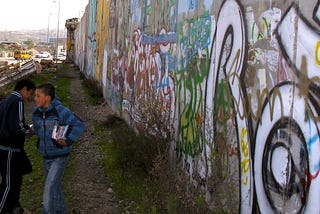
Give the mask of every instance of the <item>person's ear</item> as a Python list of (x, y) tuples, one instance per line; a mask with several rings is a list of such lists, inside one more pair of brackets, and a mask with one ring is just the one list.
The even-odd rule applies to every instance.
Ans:
[(20, 93), (24, 93), (27, 92), (27, 87), (25, 85), (20, 91)]
[(19, 90), (21, 91), (19, 91), (23, 98), (24, 100), (27, 95), (27, 87), (26, 86), (21, 89)]
[(50, 103), (51, 101), (51, 96), (46, 95), (45, 98), (47, 103)]

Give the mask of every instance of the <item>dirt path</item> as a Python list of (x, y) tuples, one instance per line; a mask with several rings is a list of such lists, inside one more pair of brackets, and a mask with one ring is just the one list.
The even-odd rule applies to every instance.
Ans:
[(75, 146), (70, 157), (73, 164), (73, 169), (69, 185), (72, 193), (71, 197), (72, 207), (69, 208), (71, 213), (84, 214), (96, 214), (119, 213), (117, 206), (118, 202), (114, 198), (112, 189), (107, 182), (104, 170), (99, 163), (102, 157), (95, 143), (99, 137), (94, 135), (94, 124), (101, 122), (107, 117), (107, 115), (112, 113), (106, 105), (93, 106), (89, 104), (82, 88), (82, 82), (80, 78), (79, 70), (74, 68), (69, 71), (71, 83), (71, 109), (81, 118), (85, 121), (86, 126), (86, 130), (79, 141), (77, 146)]

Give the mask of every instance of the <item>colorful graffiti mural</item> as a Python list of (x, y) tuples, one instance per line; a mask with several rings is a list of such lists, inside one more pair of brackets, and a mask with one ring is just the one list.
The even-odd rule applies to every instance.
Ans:
[(86, 75), (102, 83), (105, 97), (122, 114), (127, 114), (128, 123), (139, 126), (136, 113), (141, 110), (139, 104), (152, 90), (161, 103), (158, 110), (170, 109), (170, 124), (163, 124), (174, 128), (174, 138), (171, 143), (173, 164), (178, 164), (186, 173), (192, 184), (197, 183), (209, 206), (216, 205), (215, 190), (209, 185), (216, 172), (217, 163), (224, 173), (225, 180), (233, 184), (236, 201), (239, 206), (231, 210), (235, 213), (320, 213), (320, 204), (316, 202), (320, 195), (320, 154), (319, 126), (320, 100), (319, 88), (320, 50), (319, 26), (320, 22), (320, 2), (315, 0), (299, 4), (287, 1), (254, 1), (228, 0), (220, 1), (198, 0), (131, 0), (107, 1), (103, 4), (94, 0), (90, 0), (84, 16), (75, 33), (75, 61)]

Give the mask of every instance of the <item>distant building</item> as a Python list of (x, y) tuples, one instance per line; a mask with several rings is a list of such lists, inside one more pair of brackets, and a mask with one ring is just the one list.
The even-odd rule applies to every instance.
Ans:
[(21, 44), (17, 42), (9, 41), (1, 41), (0, 44), (0, 48), (4, 50), (10, 50), (21, 49), (23, 48)]

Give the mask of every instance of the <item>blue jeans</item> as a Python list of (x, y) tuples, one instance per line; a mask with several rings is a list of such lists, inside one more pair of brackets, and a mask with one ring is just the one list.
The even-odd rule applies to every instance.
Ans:
[(58, 214), (56, 213), (66, 214), (68, 213), (62, 189), (62, 179), (66, 165), (67, 167), (68, 156), (61, 156), (63, 157), (58, 157), (51, 159), (43, 159), (44, 164), (45, 182), (44, 190), (43, 195), (43, 214)]

